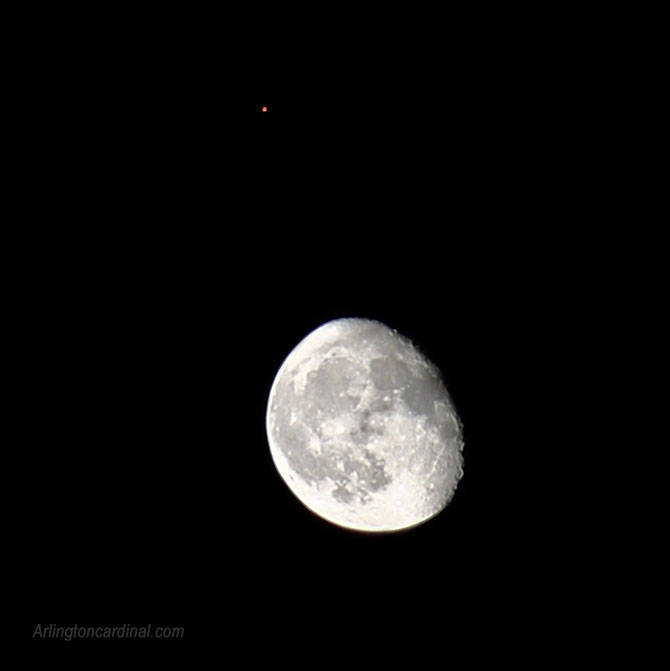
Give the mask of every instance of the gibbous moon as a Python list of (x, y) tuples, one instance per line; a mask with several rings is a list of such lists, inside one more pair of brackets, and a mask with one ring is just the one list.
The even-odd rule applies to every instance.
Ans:
[(407, 339), (380, 322), (353, 318), (328, 321), (305, 337), (288, 356), (276, 375), (268, 400), (266, 427), (270, 449), (277, 470), (294, 495), (310, 510), (331, 523), (350, 529), (377, 532), (400, 530), (423, 523), (443, 510), (454, 494), (462, 472), (462, 426), (438, 370)]

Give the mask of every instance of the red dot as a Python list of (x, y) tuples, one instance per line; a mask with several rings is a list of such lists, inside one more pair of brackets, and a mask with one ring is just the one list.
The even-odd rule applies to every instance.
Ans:
[(263, 106), (262, 108), (262, 112), (267, 112), (267, 107)]

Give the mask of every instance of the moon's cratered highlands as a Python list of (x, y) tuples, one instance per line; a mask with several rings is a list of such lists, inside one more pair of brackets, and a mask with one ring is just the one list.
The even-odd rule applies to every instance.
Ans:
[(364, 319), (340, 319), (325, 323), (302, 340), (284, 361), (274, 380), (268, 401), (266, 427), (271, 453), (278, 472), (294, 494), (310, 510), (329, 521), (346, 528), (369, 531), (393, 531), (421, 524), (441, 511), (450, 502), (462, 473), (462, 426), (438, 370), (407, 339), (380, 322)]

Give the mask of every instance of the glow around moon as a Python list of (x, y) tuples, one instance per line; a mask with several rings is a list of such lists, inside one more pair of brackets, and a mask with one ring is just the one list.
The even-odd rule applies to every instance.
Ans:
[(339, 319), (322, 325), (301, 341), (284, 362), (276, 376), (268, 400), (266, 427), (271, 453), (278, 472), (296, 497), (309, 509), (329, 522), (351, 529), (370, 531), (394, 531), (417, 525), (440, 513), (452, 498), (462, 473), (462, 426), (437, 369), (404, 337), (380, 322), (363, 319)]

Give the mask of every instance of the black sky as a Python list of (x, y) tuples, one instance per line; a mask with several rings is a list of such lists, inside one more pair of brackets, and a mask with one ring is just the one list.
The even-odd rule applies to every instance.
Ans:
[[(535, 350), (534, 289), (523, 258), (530, 197), (519, 208), (514, 195), (531, 184), (507, 109), (515, 98), (513, 87), (479, 87), (461, 71), (438, 87), (439, 67), (401, 78), (309, 79), (291, 86), (250, 86), (243, 95), (212, 84), (206, 73), (148, 78), (138, 68), (77, 61), (77, 69), (56, 77), (47, 62), (37, 63), (43, 83), (27, 109), (24, 155), (25, 225), (15, 245), (25, 377), (17, 394), (26, 417), (19, 448), (25, 456), (26, 560), (28, 608), (35, 622), (183, 622), (192, 654), (252, 655), (257, 648), (271, 648), (278, 663), (350, 656), (356, 646), (374, 658), (413, 660), (455, 647), (463, 657), (481, 653), (482, 638), (494, 647), (522, 634), (509, 620), (519, 617), (520, 574), (527, 570), (536, 520), (521, 508), (506, 481), (524, 468), (515, 461), (515, 410), (522, 401), (522, 357)], [(297, 341), (326, 320), (350, 316), (377, 318), (412, 338), (440, 368), (465, 427), (465, 475), (451, 505), (434, 520), (406, 534), (377, 536), (348, 533), (315, 517), (296, 501), (274, 471), (264, 433), (265, 402), (276, 370)], [(470, 73), (482, 73), (479, 57)]]

